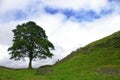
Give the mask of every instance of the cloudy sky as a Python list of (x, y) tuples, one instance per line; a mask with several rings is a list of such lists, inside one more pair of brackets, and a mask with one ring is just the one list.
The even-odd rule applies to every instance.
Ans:
[(48, 38), (55, 46), (55, 51), (53, 51), (53, 52), (55, 56), (51, 59), (34, 61), (33, 64), (34, 67), (38, 67), (42, 65), (55, 63), (58, 59), (61, 59), (67, 55), (72, 51), (76, 50), (77, 48), (82, 47), (94, 41), (109, 35), (115, 32), (120, 30), (120, 4), (120, 0), (23, 0), (0, 0), (0, 65), (15, 68), (20, 68), (27, 67), (28, 61), (27, 57), (25, 61), (19, 61), (9, 60), (10, 56), (8, 53), (10, 53), (6, 50), (12, 45), (12, 41), (13, 35), (12, 30), (16, 28), (16, 25), (21, 24), (28, 21), (34, 21), (43, 28), (46, 32), (48, 36)]

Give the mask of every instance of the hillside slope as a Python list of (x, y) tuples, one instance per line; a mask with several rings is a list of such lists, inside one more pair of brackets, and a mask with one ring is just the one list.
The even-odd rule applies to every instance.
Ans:
[[(96, 41), (91, 43), (86, 46), (75, 51), (70, 55), (64, 59), (60, 62), (58, 62), (56, 66), (53, 68), (55, 68), (55, 72), (53, 76), (49, 76), (49, 78), (52, 78), (48, 80), (120, 80), (120, 72), (119, 74), (120, 66), (120, 31), (119, 31), (115, 33), (102, 39)], [(72, 56), (74, 57), (71, 57)]]
[(119, 31), (115, 33), (102, 39), (96, 41), (91, 43), (84, 47), (79, 49), (76, 51), (72, 52), (72, 54), (65, 58), (61, 61), (57, 63), (57, 64), (53, 66), (54, 72), (53, 74), (45, 75), (35, 75), (36, 71), (35, 69), (31, 70), (28, 69), (24, 70), (11, 70), (3, 68), (0, 68), (0, 80), (120, 80), (120, 31)]

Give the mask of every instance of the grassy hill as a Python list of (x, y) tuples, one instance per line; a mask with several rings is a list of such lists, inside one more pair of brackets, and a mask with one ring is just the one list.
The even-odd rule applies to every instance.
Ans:
[(73, 52), (67, 57), (62, 60), (55, 65), (53, 66), (54, 72), (53, 74), (45, 75), (36, 75), (36, 69), (28, 69), (14, 70), (1, 67), (0, 68), (0, 80), (120, 80), (120, 31), (117, 32), (111, 35), (97, 41), (93, 42), (82, 48), (78, 49), (78, 50)]

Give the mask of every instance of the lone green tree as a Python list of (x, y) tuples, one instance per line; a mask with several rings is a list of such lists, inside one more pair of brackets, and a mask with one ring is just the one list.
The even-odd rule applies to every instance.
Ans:
[(9, 50), (10, 52), (9, 54), (11, 55), (10, 59), (20, 60), (21, 59), (25, 59), (23, 58), (28, 57), (29, 59), (29, 63), (28, 68), (32, 68), (32, 61), (38, 58), (39, 59), (44, 59), (48, 57), (50, 57), (50, 59), (53, 55), (50, 50), (54, 50), (54, 45), (49, 41), (47, 36), (45, 32), (45, 30), (44, 30), (34, 22), (33, 21), (29, 21), (29, 22), (21, 24), (22, 25), (17, 25), (16, 29), (12, 30), (14, 34), (13, 40), (13, 44), (12, 47), (8, 48), (8, 52)]

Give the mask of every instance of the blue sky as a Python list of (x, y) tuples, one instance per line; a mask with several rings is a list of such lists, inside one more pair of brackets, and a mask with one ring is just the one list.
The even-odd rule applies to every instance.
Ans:
[(0, 56), (1, 54), (0, 61), (0, 65), (2, 65), (15, 68), (23, 67), (27, 67), (28, 60), (26, 57), (26, 61), (20, 61), (16, 62), (13, 60), (9, 60), (9, 57), (7, 49), (9, 47), (13, 44), (12, 43), (13, 34), (11, 30), (16, 28), (16, 25), (21, 24), (30, 20), (34, 21), (39, 25), (44, 28), (48, 36), (48, 38), (55, 46), (56, 50), (52, 52), (56, 55), (51, 59), (36, 61), (33, 63), (34, 67), (38, 67), (45, 64), (51, 64), (55, 63), (58, 59), (61, 59), (67, 55), (72, 51), (76, 50), (77, 48), (82, 47), (88, 44), (89, 43), (104, 37), (111, 34), (116, 31), (120, 30), (120, 11), (119, 7), (120, 3), (120, 0), (73, 0), (50, 0), (52, 1), (46, 0), (23, 0), (25, 1), (17, 0), (1, 0), (0, 5), (0, 32), (1, 32), (0, 37), (1, 37), (0, 42)]

